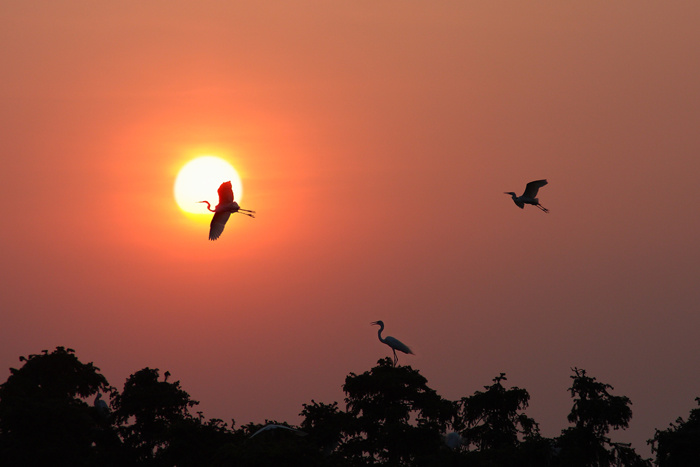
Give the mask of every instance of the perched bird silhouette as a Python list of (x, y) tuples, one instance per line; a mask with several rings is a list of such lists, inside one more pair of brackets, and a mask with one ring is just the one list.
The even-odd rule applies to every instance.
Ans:
[(94, 400), (93, 404), (102, 418), (106, 418), (109, 416), (110, 410), (106, 402), (101, 399), (102, 395), (99, 391)]
[(234, 199), (231, 182), (229, 181), (221, 184), (218, 190), (219, 202), (215, 208), (211, 210), (211, 204), (207, 201), (198, 201), (207, 205), (208, 210), (215, 213), (210, 224), (209, 240), (214, 240), (218, 239), (224, 229), (226, 223), (232, 213), (240, 213), (254, 218), (255, 211), (242, 209)]
[(503, 193), (511, 195), (514, 203), (523, 210), (525, 204), (530, 204), (537, 207), (546, 213), (550, 211), (541, 205), (536, 197), (539, 189), (548, 183), (546, 179), (542, 180), (533, 181), (527, 184), (523, 195), (518, 196), (513, 192), (505, 192)]
[(279, 429), (283, 429), (288, 430), (299, 436), (305, 436), (308, 434), (301, 430), (290, 427), (284, 425), (274, 424), (268, 424), (258, 430), (250, 436), (251, 439), (262, 432), (272, 430)]
[(384, 329), (384, 322), (380, 320), (370, 323), (372, 325), (379, 325), (380, 327), (378, 331), (378, 337), (381, 342), (387, 345), (392, 349), (394, 357), (394, 365), (395, 367), (398, 361), (398, 357), (396, 353), (397, 350), (404, 353), (409, 354), (413, 354), (410, 348), (394, 337), (388, 336), (386, 338), (382, 338), (381, 334)]
[(452, 450), (458, 449), (463, 443), (464, 445), (464, 440), (462, 436), (457, 432), (450, 432), (450, 433), (443, 435), (443, 439), (446, 446)]

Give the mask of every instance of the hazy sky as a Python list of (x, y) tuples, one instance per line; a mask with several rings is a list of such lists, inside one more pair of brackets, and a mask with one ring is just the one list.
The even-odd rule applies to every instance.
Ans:
[[(342, 401), (344, 376), (368, 370), (390, 350), (379, 342), (370, 321), (383, 319), (387, 332), (412, 347), (416, 355), (399, 359), (419, 370), (442, 397), (455, 399), (475, 393), (501, 372), (532, 395), (529, 413), (550, 437), (569, 425), (571, 367), (583, 368), (633, 401), (631, 429), (612, 436), (649, 455), (644, 441), (695, 406), (700, 391), (699, 286), (700, 269), (698, 179), (700, 172), (700, 3), (695, 1), (575, 2), (536, 1), (172, 1), (3, 2), (0, 35), (0, 131), (3, 148), (0, 192), (3, 202), (0, 361), (4, 382), (18, 357), (60, 345), (74, 348), (82, 362), (94, 362), (120, 390), (128, 376), (146, 366), (169, 370), (208, 416), (244, 423), (272, 418), (298, 424), (302, 403)], [(244, 207), (258, 211), (256, 220), (234, 215), (217, 243), (207, 241), (209, 217), (189, 218), (175, 204), (171, 190), (179, 167), (200, 153), (223, 156), (239, 170), (245, 187)], [(526, 181), (548, 178), (539, 196), (549, 215), (529, 206), (520, 211), (503, 191), (523, 191)]]

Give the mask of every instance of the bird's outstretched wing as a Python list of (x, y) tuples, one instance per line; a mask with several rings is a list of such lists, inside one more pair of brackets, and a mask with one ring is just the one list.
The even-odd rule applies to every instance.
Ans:
[(539, 188), (544, 187), (548, 183), (546, 179), (544, 180), (540, 180), (529, 182), (526, 187), (525, 191), (522, 196), (529, 198), (536, 198)]
[(229, 218), (231, 214), (230, 212), (216, 212), (213, 217), (210, 226), (209, 240), (215, 240), (219, 238), (224, 229), (225, 225)]
[(234, 195), (232, 189), (232, 185), (230, 181), (221, 184), (217, 191), (219, 198), (219, 205), (222, 205), (232, 203), (234, 200)]

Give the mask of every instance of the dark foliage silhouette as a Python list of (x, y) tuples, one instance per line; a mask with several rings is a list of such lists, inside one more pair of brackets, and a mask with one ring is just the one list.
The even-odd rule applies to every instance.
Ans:
[(614, 389), (611, 385), (602, 383), (587, 375), (585, 370), (573, 368), (572, 385), (569, 390), (575, 402), (567, 420), (575, 425), (563, 431), (557, 442), (559, 465), (572, 467), (579, 466), (647, 466), (651, 463), (637, 455), (629, 445), (622, 443), (613, 443), (607, 435), (611, 429), (626, 429), (632, 417), (631, 402), (626, 396), (614, 396), (608, 391)]
[(312, 467), (331, 466), (315, 444), (307, 440), (307, 434), (284, 422), (266, 420), (264, 424), (249, 423), (236, 430), (233, 440), (220, 449), (215, 461), (212, 465), (254, 467), (275, 466), (300, 467), (305, 466)]
[(234, 441), (235, 437), (222, 420), (218, 419), (205, 420), (202, 414), (196, 417), (186, 416), (174, 421), (169, 427), (166, 447), (159, 452), (158, 461), (159, 465), (185, 467), (194, 467), (204, 465), (213, 465), (220, 454), (221, 447)]
[(441, 436), (457, 414), (455, 404), (440, 397), (434, 390), (427, 386), (427, 380), (409, 366), (395, 366), (389, 357), (378, 361), (378, 365), (368, 372), (358, 375), (351, 373), (346, 379), (343, 389), (346, 394), (347, 411), (352, 417), (352, 422), (345, 431), (345, 439), (341, 449), (347, 458), (360, 465), (404, 465), (421, 464), (421, 459), (429, 457), (444, 445)]
[[(200, 411), (194, 417), (190, 411), (198, 404), (166, 371), (161, 379), (158, 369), (145, 368), (129, 376), (121, 392), (111, 386), (92, 363), (82, 364), (72, 350), (62, 347), (21, 358), (23, 367), (10, 370), (10, 377), (0, 387), (0, 465), (5, 466), (229, 466), (266, 466), (347, 467), (376, 465), (399, 466), (456, 466), (645, 467), (653, 463), (640, 457), (630, 445), (611, 441), (610, 431), (628, 428), (632, 415), (629, 398), (612, 394), (613, 387), (587, 375), (585, 371), (574, 367), (570, 392), (574, 403), (567, 420), (573, 425), (552, 440), (541, 436), (537, 422), (525, 414), (530, 397), (525, 389), (503, 386), (506, 376), (502, 373), (482, 390), (454, 402), (441, 398), (420, 373), (409, 366), (396, 366), (390, 357), (378, 361), (376, 366), (361, 374), (349, 373), (343, 385), (345, 408), (336, 402), (303, 404), (300, 427), (269, 419), (262, 424), (249, 423), (237, 429), (218, 419), (206, 419)], [(686, 420), (679, 418), (665, 430), (658, 430), (649, 442), (660, 467), (700, 465), (700, 408), (695, 408)]]
[[(686, 421), (680, 417), (665, 430), (656, 430), (654, 437), (649, 442), (652, 446), (652, 450), (656, 455), (657, 464), (661, 467), (675, 467), (700, 465), (700, 408), (694, 408), (690, 413)], [(695, 399), (700, 406), (700, 397)]]
[(300, 414), (303, 418), (301, 425), (302, 429), (309, 434), (309, 438), (324, 455), (338, 463), (342, 463), (342, 458), (337, 449), (341, 443), (346, 440), (348, 427), (352, 426), (354, 422), (354, 417), (346, 412), (339, 410), (337, 401), (330, 404), (318, 403), (312, 400), (310, 404), (303, 404), (303, 409)]
[(71, 349), (59, 347), (51, 353), (45, 350), (40, 354), (19, 358), (25, 364), (19, 369), (10, 369), (11, 374), (7, 381), (0, 386), (0, 465), (94, 465), (99, 459), (98, 452), (93, 443), (101, 442), (96, 409), (81, 399), (108, 388), (108, 382), (92, 363), (82, 364)]
[(473, 395), (460, 400), (460, 423), (463, 427), (461, 433), (464, 440), (463, 444), (465, 449), (473, 448), (468, 457), (476, 465), (523, 466), (533, 466), (546, 465), (550, 462), (551, 452), (549, 441), (540, 436), (538, 424), (522, 412), (528, 405), (530, 397), (526, 390), (515, 387), (507, 389), (501, 383), (506, 380), (505, 373), (493, 378), (494, 384), (485, 387), (486, 391), (478, 391)]
[(177, 448), (170, 442), (177, 429), (181, 429), (193, 420), (188, 410), (199, 402), (191, 400), (188, 394), (180, 388), (179, 382), (159, 381), (159, 369), (145, 368), (128, 377), (122, 393), (114, 393), (114, 421), (119, 425), (124, 444), (130, 458), (137, 463), (147, 463), (155, 459), (169, 457), (168, 450)]

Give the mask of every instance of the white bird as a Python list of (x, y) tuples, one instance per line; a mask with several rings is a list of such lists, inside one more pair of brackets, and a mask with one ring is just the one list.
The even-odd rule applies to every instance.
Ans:
[(443, 436), (445, 445), (452, 450), (459, 448), (464, 442), (463, 437), (459, 433), (455, 432), (451, 432)]
[(409, 354), (413, 354), (410, 348), (394, 337), (388, 336), (386, 338), (382, 338), (381, 334), (384, 329), (384, 322), (380, 320), (370, 323), (372, 325), (379, 325), (380, 327), (378, 331), (378, 337), (381, 342), (387, 345), (392, 349), (394, 357), (394, 365), (395, 367), (398, 361), (398, 357), (396, 353), (397, 350), (404, 353)]
[(221, 184), (218, 190), (219, 202), (215, 208), (211, 210), (211, 204), (207, 201), (198, 201), (201, 203), (206, 203), (208, 210), (215, 213), (211, 222), (210, 227), (209, 239), (213, 241), (219, 238), (224, 229), (226, 223), (232, 213), (240, 213), (254, 218), (255, 211), (242, 209), (234, 199), (231, 182), (229, 181)]
[(300, 436), (305, 436), (308, 434), (301, 430), (290, 427), (284, 425), (274, 424), (268, 424), (258, 430), (249, 437), (252, 438), (260, 433), (265, 431), (277, 429), (284, 429), (289, 430)]
[(525, 204), (530, 204), (537, 207), (546, 213), (550, 211), (541, 205), (536, 197), (539, 189), (548, 183), (546, 179), (542, 180), (533, 181), (527, 184), (523, 195), (518, 196), (513, 192), (505, 192), (503, 193), (511, 195), (514, 203), (523, 210)]
[(106, 402), (105, 401), (101, 399), (102, 395), (101, 393), (98, 393), (95, 398), (93, 404), (95, 408), (96, 408), (101, 417), (102, 417), (106, 418), (109, 414), (110, 411), (108, 406)]

